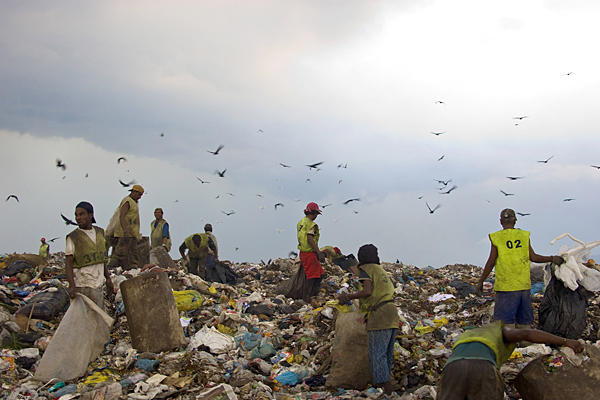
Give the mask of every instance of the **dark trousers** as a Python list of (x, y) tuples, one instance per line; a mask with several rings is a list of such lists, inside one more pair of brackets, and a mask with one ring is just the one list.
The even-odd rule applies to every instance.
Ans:
[(504, 400), (504, 384), (497, 368), (490, 362), (485, 360), (469, 359), (461, 359), (446, 365), (441, 376), (438, 388), (437, 400)]
[(194, 258), (190, 257), (190, 261), (188, 269), (188, 272), (196, 275), (202, 278), (202, 279), (206, 279), (206, 269), (205, 265), (206, 261), (206, 258), (203, 259), (199, 258)]
[(139, 266), (139, 256), (137, 250), (137, 245), (138, 239), (134, 237), (119, 237), (115, 238), (117, 242), (115, 247), (113, 249), (108, 266), (110, 268), (114, 268), (120, 266), (127, 270), (135, 268)]

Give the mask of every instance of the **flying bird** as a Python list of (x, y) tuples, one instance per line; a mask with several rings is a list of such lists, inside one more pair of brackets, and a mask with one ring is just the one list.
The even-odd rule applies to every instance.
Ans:
[(127, 162), (127, 159), (126, 158), (122, 156), (123, 157), (119, 157), (117, 160), (118, 165), (119, 164), (123, 161), (123, 162)]
[(288, 255), (289, 258), (294, 258), (298, 257), (298, 253), (294, 251), (290, 251)]
[(417, 198), (420, 199), (421, 199), (425, 196), (421, 195)]
[(596, 169), (600, 170), (600, 166), (593, 165), (589, 165), (593, 168), (597, 168)]
[(260, 134), (265, 132), (261, 129), (259, 129), (258, 128), (257, 133), (259, 133)]
[(225, 171), (226, 173), (227, 169), (222, 170), (224, 171), (220, 171), (216, 170), (215, 173), (220, 177), (224, 177), (225, 175)]
[(566, 202), (573, 201), (576, 199), (574, 198), (566, 198), (562, 200), (564, 201), (562, 202)]
[(513, 117), (513, 119), (522, 120), (526, 118), (528, 118), (528, 116), (515, 116), (517, 117)]
[(235, 249), (233, 250), (238, 251), (239, 249), (239, 247), (235, 247)]
[(343, 201), (343, 204), (346, 205), (352, 202), (356, 201), (360, 201), (360, 198), (352, 198), (348, 200), (347, 199), (344, 203)]
[(445, 104), (445, 102), (440, 100), (438, 100), (434, 102), (436, 103), (434, 104)]
[(265, 197), (261, 194), (257, 194), (256, 196), (260, 198), (261, 198)]
[(446, 155), (443, 155), (437, 159), (437, 161), (441, 161), (445, 156)]
[(327, 203), (329, 204), (321, 205), (320, 206), (321, 208), (325, 208), (332, 205), (332, 203)]
[(231, 210), (228, 212), (223, 211), (221, 212), (227, 216), (229, 216), (235, 214), (235, 210)]
[(198, 181), (199, 180), (201, 183), (202, 184), (206, 184), (210, 183), (209, 181), (205, 181), (202, 179), (198, 177), (196, 177)]
[(165, 136), (164, 132), (161, 132), (160, 135), (160, 137), (164, 137)]
[(308, 177), (305, 181), (305, 183), (311, 182), (311, 179), (309, 178)]
[(563, 76), (569, 76), (573, 74), (573, 72), (570, 72), (563, 74)]
[(58, 239), (60, 238), (58, 237), (54, 237), (56, 238), (53, 238), (47, 241), (49, 242), (53, 242)]
[(458, 187), (457, 185), (453, 185), (450, 189), (444, 192), (439, 193), (441, 194), (449, 194)]
[(85, 175), (85, 178), (88, 178), (89, 174), (87, 172)]
[(325, 162), (321, 161), (323, 162), (318, 162), (313, 164), (305, 165), (311, 169), (317, 169), (318, 167), (319, 166), (323, 164)]
[(353, 210), (354, 215), (355, 214), (358, 214), (359, 212), (355, 210)]
[(119, 183), (124, 187), (128, 187), (136, 183), (136, 181), (135, 180), (129, 181), (131, 182), (126, 183), (121, 180), (119, 180)]
[(347, 166), (347, 163), (343, 163), (345, 164), (339, 164), (338, 163), (337, 168), (345, 168), (346, 170)]
[(65, 216), (62, 213), (60, 214), (62, 218), (66, 225), (73, 225), (77, 226), (78, 224), (74, 222)]
[(447, 181), (436, 179), (434, 179), (435, 181), (444, 186), (447, 186), (452, 180), (453, 179), (445, 180)]
[(439, 132), (431, 131), (430, 133), (436, 136), (438, 136), (445, 133), (446, 132)]
[(532, 214), (528, 213), (524, 213), (518, 212), (516, 213), (520, 216), (528, 216)]
[(66, 164), (63, 163), (62, 160), (58, 159), (56, 159), (56, 166), (57, 168), (61, 168), (63, 171), (66, 170)]
[(510, 180), (514, 180), (513, 181), (515, 180), (522, 179), (525, 177), (519, 176), (507, 176), (506, 178)]
[(505, 192), (502, 190), (500, 190), (501, 193), (506, 196), (514, 196), (514, 195), (513, 193), (509, 193)]
[(426, 201), (426, 205), (428, 209), (430, 214), (433, 214), (435, 211), (441, 207), (441, 204), (439, 204), (432, 209), (428, 204)]
[(12, 194), (10, 196), (9, 194), (6, 198), (7, 203), (11, 198), (13, 198), (18, 202), (19, 202), (19, 198), (16, 195)]
[(284, 207), (284, 204), (282, 203), (277, 203), (274, 205), (274, 209), (277, 210), (278, 207)]
[(224, 148), (224, 145), (219, 145), (215, 152), (208, 150), (206, 151), (214, 155), (218, 155), (220, 151)]
[(339, 181), (338, 179), (338, 184), (340, 184), (344, 181), (341, 179)]
[(230, 196), (230, 197), (234, 197), (235, 195), (233, 193), (227, 192), (226, 194)]
[(543, 163), (545, 164), (549, 162), (549, 160), (553, 158), (553, 156), (550, 156), (550, 157), (544, 160), (539, 161), (541, 160), (536, 161), (539, 163)]
[(291, 166), (283, 163), (280, 163), (281, 166), (285, 168), (291, 168)]

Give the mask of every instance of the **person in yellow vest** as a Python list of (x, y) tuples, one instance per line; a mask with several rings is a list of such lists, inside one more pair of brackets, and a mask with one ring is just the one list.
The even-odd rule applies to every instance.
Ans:
[(75, 219), (79, 227), (67, 235), (65, 252), (66, 258), (66, 273), (69, 286), (69, 294), (71, 298), (75, 297), (76, 293), (80, 293), (86, 296), (96, 303), (99, 307), (103, 309), (104, 288), (105, 284), (110, 298), (115, 293), (107, 266), (107, 248), (103, 229), (92, 225), (95, 221), (93, 206), (88, 202), (83, 201), (76, 205), (75, 212)]
[(325, 253), (327, 260), (332, 261), (345, 256), (341, 253), (341, 251), (338, 247), (330, 246), (326, 246), (321, 248), (320, 249), (321, 252)]
[(359, 299), (361, 312), (365, 313), (365, 317), (368, 340), (369, 358), (374, 387), (383, 387), (386, 394), (391, 394), (393, 387), (391, 375), (394, 357), (394, 347), (399, 321), (398, 311), (394, 303), (394, 286), (387, 273), (382, 267), (378, 255), (378, 249), (372, 243), (360, 247), (358, 254), (359, 265), (352, 267), (353, 272), (359, 275), (360, 291), (353, 293), (341, 293), (338, 297), (339, 304), (344, 304), (353, 299)]
[(163, 217), (163, 212), (162, 208), (156, 208), (154, 212), (155, 220), (150, 223), (151, 232), (150, 237), (150, 264), (155, 264), (165, 268), (170, 268), (174, 266), (174, 263), (168, 253), (171, 249), (172, 243), (171, 241), (168, 222)]
[[(187, 237), (180, 246), (179, 249), (182, 259), (186, 260), (187, 258), (188, 272), (199, 276), (203, 279), (206, 279), (206, 262), (209, 248), (215, 251), (215, 246), (210, 236), (204, 233), (196, 233)], [(185, 253), (186, 249), (188, 250), (187, 257)]]
[(305, 216), (297, 223), (297, 230), (298, 248), (300, 251), (300, 261), (304, 271), (307, 281), (305, 286), (303, 299), (307, 300), (314, 296), (319, 292), (321, 279), (324, 271), (320, 262), (325, 261), (325, 253), (321, 252), (318, 245), (320, 235), (319, 228), (315, 220), (322, 212), (316, 203), (310, 201), (307, 205), (304, 211)]
[(118, 220), (114, 229), (114, 236), (117, 242), (111, 255), (109, 265), (110, 268), (121, 266), (126, 270), (134, 268), (139, 265), (139, 257), (137, 249), (137, 244), (140, 237), (140, 222), (138, 202), (144, 192), (143, 186), (135, 184), (132, 188), (129, 195), (123, 198), (118, 208)]
[(540, 330), (506, 327), (502, 321), (497, 321), (491, 324), (478, 328), (466, 331), (458, 337), (453, 347), (453, 351), (444, 368), (438, 386), (437, 400), (460, 400), (464, 399), (483, 400), (504, 400), (504, 386), (499, 369), (509, 358), (516, 346), (516, 343), (525, 341), (535, 343), (542, 343), (550, 345), (567, 346), (579, 353), (583, 350), (583, 345), (577, 340), (563, 338)]
[(47, 260), (50, 254), (49, 247), (50, 247), (45, 238), (41, 238), (41, 244), (39, 250), (39, 256)]
[(502, 321), (507, 324), (514, 324), (518, 327), (530, 326), (534, 322), (530, 294), (531, 285), (530, 276), (530, 261), (540, 263), (552, 262), (559, 265), (565, 261), (559, 256), (543, 256), (536, 254), (531, 245), (529, 232), (515, 228), (516, 218), (514, 210), (508, 208), (501, 211), (500, 220), (503, 229), (499, 231), (489, 234), (491, 245), (490, 254), (478, 283), (477, 288), (478, 293), (482, 293), (483, 283), (494, 267), (495, 269), (495, 281), (494, 288), (496, 292), (496, 300), (494, 310), (494, 319)]
[(209, 267), (213, 266), (216, 261), (218, 261), (218, 244), (216, 238), (213, 233), (212, 231), (213, 229), (211, 224), (205, 224), (204, 228), (205, 234), (206, 234), (212, 239), (215, 249), (214, 251), (209, 247), (207, 259), (206, 266)]

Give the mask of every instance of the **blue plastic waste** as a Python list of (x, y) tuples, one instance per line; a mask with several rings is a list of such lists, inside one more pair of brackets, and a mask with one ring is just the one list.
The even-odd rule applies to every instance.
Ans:
[(69, 384), (58, 390), (54, 392), (53, 392), (52, 396), (53, 398), (57, 398), (67, 394), (76, 393), (77, 391), (77, 385), (75, 384)]
[(282, 385), (286, 385), (293, 386), (297, 384), (299, 380), (299, 378), (297, 374), (291, 371), (286, 371), (276, 376), (275, 380), (281, 384)]
[(262, 337), (261, 335), (249, 332), (245, 332), (244, 334), (239, 336), (235, 337), (235, 341), (237, 346), (246, 350), (251, 350), (260, 344)]
[(144, 370), (148, 372), (154, 372), (157, 367), (159, 363), (159, 361), (158, 360), (146, 359), (138, 359), (136, 362), (136, 367)]
[(539, 293), (542, 293), (544, 290), (544, 282), (536, 282), (531, 285), (530, 293), (531, 295)]

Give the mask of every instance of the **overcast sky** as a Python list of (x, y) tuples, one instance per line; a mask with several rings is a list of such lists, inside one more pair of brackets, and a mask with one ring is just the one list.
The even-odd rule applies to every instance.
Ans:
[[(382, 260), (437, 267), (457, 263), (484, 264), (490, 250), (487, 234), (499, 229), (499, 211), (507, 206), (531, 215), (519, 217), (517, 226), (532, 232), (532, 243), (538, 254), (551, 255), (559, 250), (548, 241), (566, 231), (585, 241), (598, 240), (599, 169), (600, 119), (600, 58), (597, 51), (599, 3), (594, 1), (284, 1), (154, 2), (4, 1), (0, 6), (0, 197), (0, 252), (37, 251), (40, 237), (58, 237), (51, 250), (64, 251), (64, 237), (71, 229), (62, 223), (60, 212), (72, 217), (75, 204), (84, 199), (94, 204), (98, 225), (104, 227), (127, 190), (117, 182), (135, 180), (147, 190), (140, 202), (142, 232), (148, 235), (154, 207), (163, 207), (174, 241), (172, 256), (183, 239), (212, 222), (223, 260), (252, 261), (286, 256), (297, 246), (295, 227), (307, 202), (329, 205), (317, 220), (322, 232), (320, 245), (338, 245), (344, 253), (354, 253), (365, 242), (378, 245)], [(445, 189), (458, 186), (448, 194), (440, 194), (438, 180), (452, 180)], [(68, 166), (64, 172), (54, 166), (58, 157)], [(322, 161), (318, 172), (304, 165)], [(4, 201), (9, 194), (17, 194), (20, 201)], [(441, 207), (430, 215), (426, 203)], [(217, 156), (209, 154), (221, 144), (225, 146)], [(216, 170), (228, 169), (222, 179), (214, 174)], [(361, 201), (341, 204), (352, 197)]]

